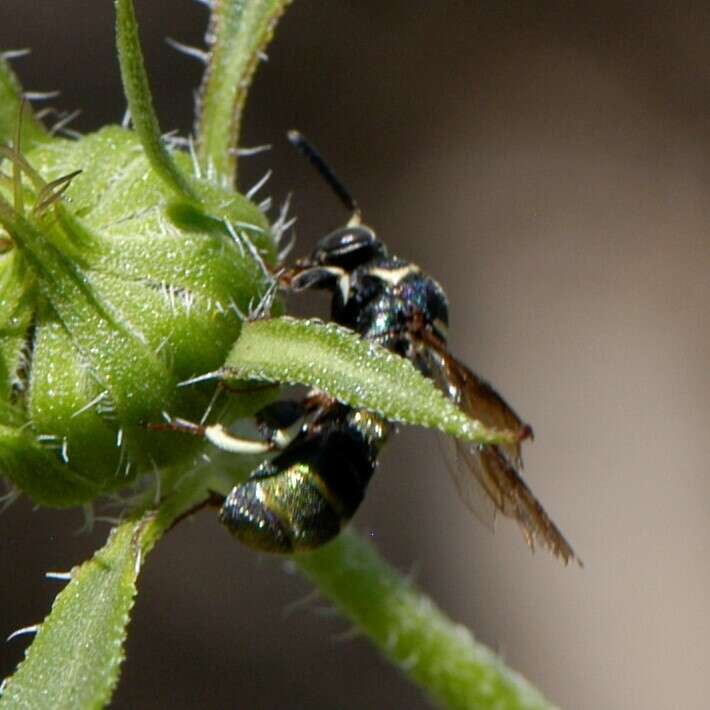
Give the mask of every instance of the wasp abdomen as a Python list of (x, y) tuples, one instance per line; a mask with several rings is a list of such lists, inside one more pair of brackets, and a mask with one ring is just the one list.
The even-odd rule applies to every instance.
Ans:
[(265, 552), (288, 554), (313, 549), (327, 542), (338, 534), (344, 521), (342, 513), (323, 492), (321, 482), (307, 464), (296, 464), (285, 470), (273, 470), (272, 464), (265, 464), (246, 482), (234, 488), (225, 500), (219, 518), (242, 543)]
[(386, 435), (386, 425), (378, 421), (376, 426), (371, 423), (374, 417), (349, 410), (341, 405), (335, 405), (324, 426), (307, 428), (305, 435), (291, 444), (272, 461), (262, 464), (246, 482), (235, 487), (226, 498), (221, 510), (220, 519), (241, 542), (262, 551), (287, 554), (315, 549), (334, 538), (359, 507), (376, 465), (376, 453)]

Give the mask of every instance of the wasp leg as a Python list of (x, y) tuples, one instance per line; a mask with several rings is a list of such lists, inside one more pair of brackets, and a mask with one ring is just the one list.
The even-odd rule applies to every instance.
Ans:
[(309, 416), (332, 405), (334, 400), (316, 391), (299, 400), (280, 400), (267, 405), (257, 412), (255, 416), (259, 430), (263, 438), (271, 442), (277, 450), (284, 450), (299, 433), (307, 420)]
[(194, 505), (174, 519), (167, 531), (171, 530), (182, 521), (207, 508), (220, 509), (225, 501), (225, 496), (211, 490), (208, 493), (208, 497)]
[(220, 424), (206, 426), (179, 418), (168, 418), (167, 422), (147, 424), (147, 428), (152, 430), (177, 431), (203, 437), (219, 448), (232, 453), (253, 454), (267, 453), (278, 448), (272, 441), (261, 441), (237, 437), (227, 431), (225, 427)]

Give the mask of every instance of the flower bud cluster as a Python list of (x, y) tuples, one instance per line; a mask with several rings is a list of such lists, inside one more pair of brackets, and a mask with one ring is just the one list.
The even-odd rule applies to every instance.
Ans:
[[(267, 265), (273, 263), (274, 247), (268, 223), (259, 209), (244, 197), (199, 177), (191, 178), (198, 200), (179, 199), (153, 172), (133, 131), (109, 127), (76, 140), (52, 138), (24, 147), (24, 153), (5, 147), (0, 166), (0, 472), (40, 504), (59, 506), (75, 505), (126, 486), (137, 474), (170, 465), (193, 455), (200, 441), (174, 434), (149, 430), (145, 423), (161, 421), (163, 412), (198, 421), (212, 398), (214, 384), (180, 387), (180, 382), (220, 367), (238, 335), (242, 319), (268, 291), (271, 279)], [(193, 171), (188, 154), (176, 153), (174, 157), (186, 174)]]

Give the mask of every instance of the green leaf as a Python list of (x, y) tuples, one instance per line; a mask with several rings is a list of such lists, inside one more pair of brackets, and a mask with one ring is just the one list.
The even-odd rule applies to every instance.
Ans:
[(552, 710), (552, 706), (523, 677), (511, 670), (490, 650), (475, 640), (468, 630), (450, 620), (408, 580), (391, 568), (380, 556), (374, 547), (349, 531), (345, 531), (330, 544), (314, 552), (295, 556), (293, 561), (301, 570), (342, 613), (379, 648), (382, 653), (415, 683), (424, 689), (437, 704), (451, 709), (492, 708), (499, 710)]
[[(5, 57), (0, 53), (0, 141), (7, 143), (14, 143), (18, 118), (23, 95), (21, 86)], [(47, 135), (39, 121), (34, 116), (28, 105), (23, 112), (21, 142), (23, 148), (27, 148), (32, 142), (47, 139)]]
[(116, 39), (124, 91), (127, 99), (133, 125), (139, 136), (146, 155), (155, 171), (165, 183), (179, 195), (197, 200), (196, 195), (187, 179), (172, 158), (162, 141), (158, 120), (154, 109), (138, 35), (138, 28), (132, 0), (116, 0)]
[(409, 361), (392, 353), (344, 328), (331, 323), (282, 317), (269, 320), (254, 321), (246, 324), (219, 374), (229, 378), (263, 380), (312, 386), (349, 405), (369, 409), (393, 421), (439, 429), (449, 435), (481, 444), (506, 443), (515, 440), (515, 433), (489, 429), (466, 415), (437, 389), (430, 380), (422, 376)]
[(37, 503), (62, 507), (75, 506), (97, 496), (101, 491), (101, 486), (79, 473), (62, 464), (52, 452), (40, 444), (27, 426), (24, 415), (8, 403), (0, 402), (0, 462), (2, 472), (13, 484), (26, 493)]
[[(159, 508), (133, 517), (112, 530), (107, 542), (91, 560), (72, 570), (70, 583), (56, 598), (49, 615), (39, 626), (34, 640), (14, 675), (8, 679), (0, 699), (0, 710), (19, 708), (35, 710), (67, 710), (103, 707), (108, 703), (118, 679), (127, 627), (136, 592), (136, 580), (143, 562), (158, 540), (181, 516), (208, 497), (210, 490), (227, 488), (245, 477), (254, 465), (253, 457), (236, 457), (231, 454), (226, 462), (229, 474), (214, 464), (208, 469), (190, 464), (163, 471), (163, 497)], [(139, 509), (145, 510), (151, 503), (149, 495)]]
[(25, 336), (31, 324), (34, 302), (33, 291), (33, 278), (22, 259), (17, 257), (17, 251), (11, 251), (0, 257), (0, 399), (9, 401), (13, 390), (14, 381), (23, 364), (23, 350), (26, 340)]
[[(62, 325), (76, 340), (84, 352), (94, 354), (93, 364), (100, 378), (106, 382), (119, 383), (112, 392), (118, 410), (127, 421), (139, 421), (145, 413), (138, 392), (148, 396), (154, 411), (158, 411), (169, 395), (174, 378), (156, 353), (143, 342), (110, 308), (108, 301), (79, 265), (54, 245), (48, 237), (49, 231), (43, 231), (34, 223), (16, 213), (6, 201), (0, 198), (0, 222), (11, 234), (34, 271), (41, 276), (40, 290), (55, 310)], [(140, 369), (143, 379), (136, 383), (136, 374), (127, 364)], [(122, 364), (122, 370), (115, 366), (116, 361)]]
[(236, 156), (241, 118), (246, 97), (261, 53), (272, 38), (275, 26), (290, 0), (223, 0), (212, 4), (210, 26), (207, 35), (211, 40), (209, 59), (200, 92), (197, 143), (198, 157), (203, 168), (215, 170), (218, 176), (231, 183), (236, 179)]
[(0, 701), (1, 709), (22, 708), (61, 710), (100, 708), (107, 704), (118, 678), (118, 671), (124, 655), (123, 648), (129, 616), (136, 592), (135, 583), (144, 553), (145, 539), (151, 529), (151, 515), (138, 520), (128, 521), (113, 530), (106, 544), (91, 560), (72, 570), (70, 583), (56, 598), (49, 615), (39, 627), (35, 638), (18, 670), (9, 680)]

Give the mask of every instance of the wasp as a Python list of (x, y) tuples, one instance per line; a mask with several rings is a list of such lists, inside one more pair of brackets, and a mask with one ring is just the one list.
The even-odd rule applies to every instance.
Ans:
[[(454, 357), (447, 349), (449, 300), (440, 284), (414, 263), (388, 253), (385, 243), (364, 223), (358, 204), (313, 146), (299, 132), (291, 131), (288, 138), (310, 161), (352, 214), (346, 225), (322, 237), (311, 253), (280, 273), (279, 285), (287, 291), (323, 290), (331, 294), (331, 320), (409, 360), (468, 415), (489, 427), (517, 432), (517, 443), (502, 445), (476, 445), (456, 440), (448, 466), (463, 500), (474, 513), (492, 526), (498, 512), (517, 521), (531, 549), (538, 543), (548, 548), (566, 564), (578, 557), (519, 474), (522, 467), (521, 441), (533, 437), (533, 431), (487, 382)], [(299, 401), (277, 401), (256, 414), (262, 441), (250, 441), (233, 436), (220, 425), (202, 426), (176, 419), (160, 426), (202, 435), (218, 447), (234, 453), (275, 453), (219, 502), (221, 522), (242, 542), (261, 551), (291, 553), (314, 549), (334, 538), (359, 507), (377, 464), (378, 455), (393, 426), (375, 413), (346, 406), (315, 390)]]
[(453, 356), (447, 349), (449, 301), (441, 285), (414, 263), (390, 254), (373, 229), (363, 223), (360, 207), (316, 149), (298, 131), (291, 131), (288, 138), (310, 161), (350, 212), (351, 217), (345, 226), (321, 238), (310, 255), (297, 261), (282, 277), (284, 284), (293, 291), (320, 289), (331, 293), (331, 319), (407, 359), (468, 415), (490, 427), (518, 432), (517, 443), (505, 445), (477, 445), (456, 440), (455, 456), (448, 466), (463, 500), (472, 511), (492, 526), (497, 512), (516, 520), (531, 548), (537, 543), (548, 548), (565, 563), (578, 559), (572, 548), (520, 475), (522, 466), (521, 441), (533, 437), (533, 431), (493, 387)]

